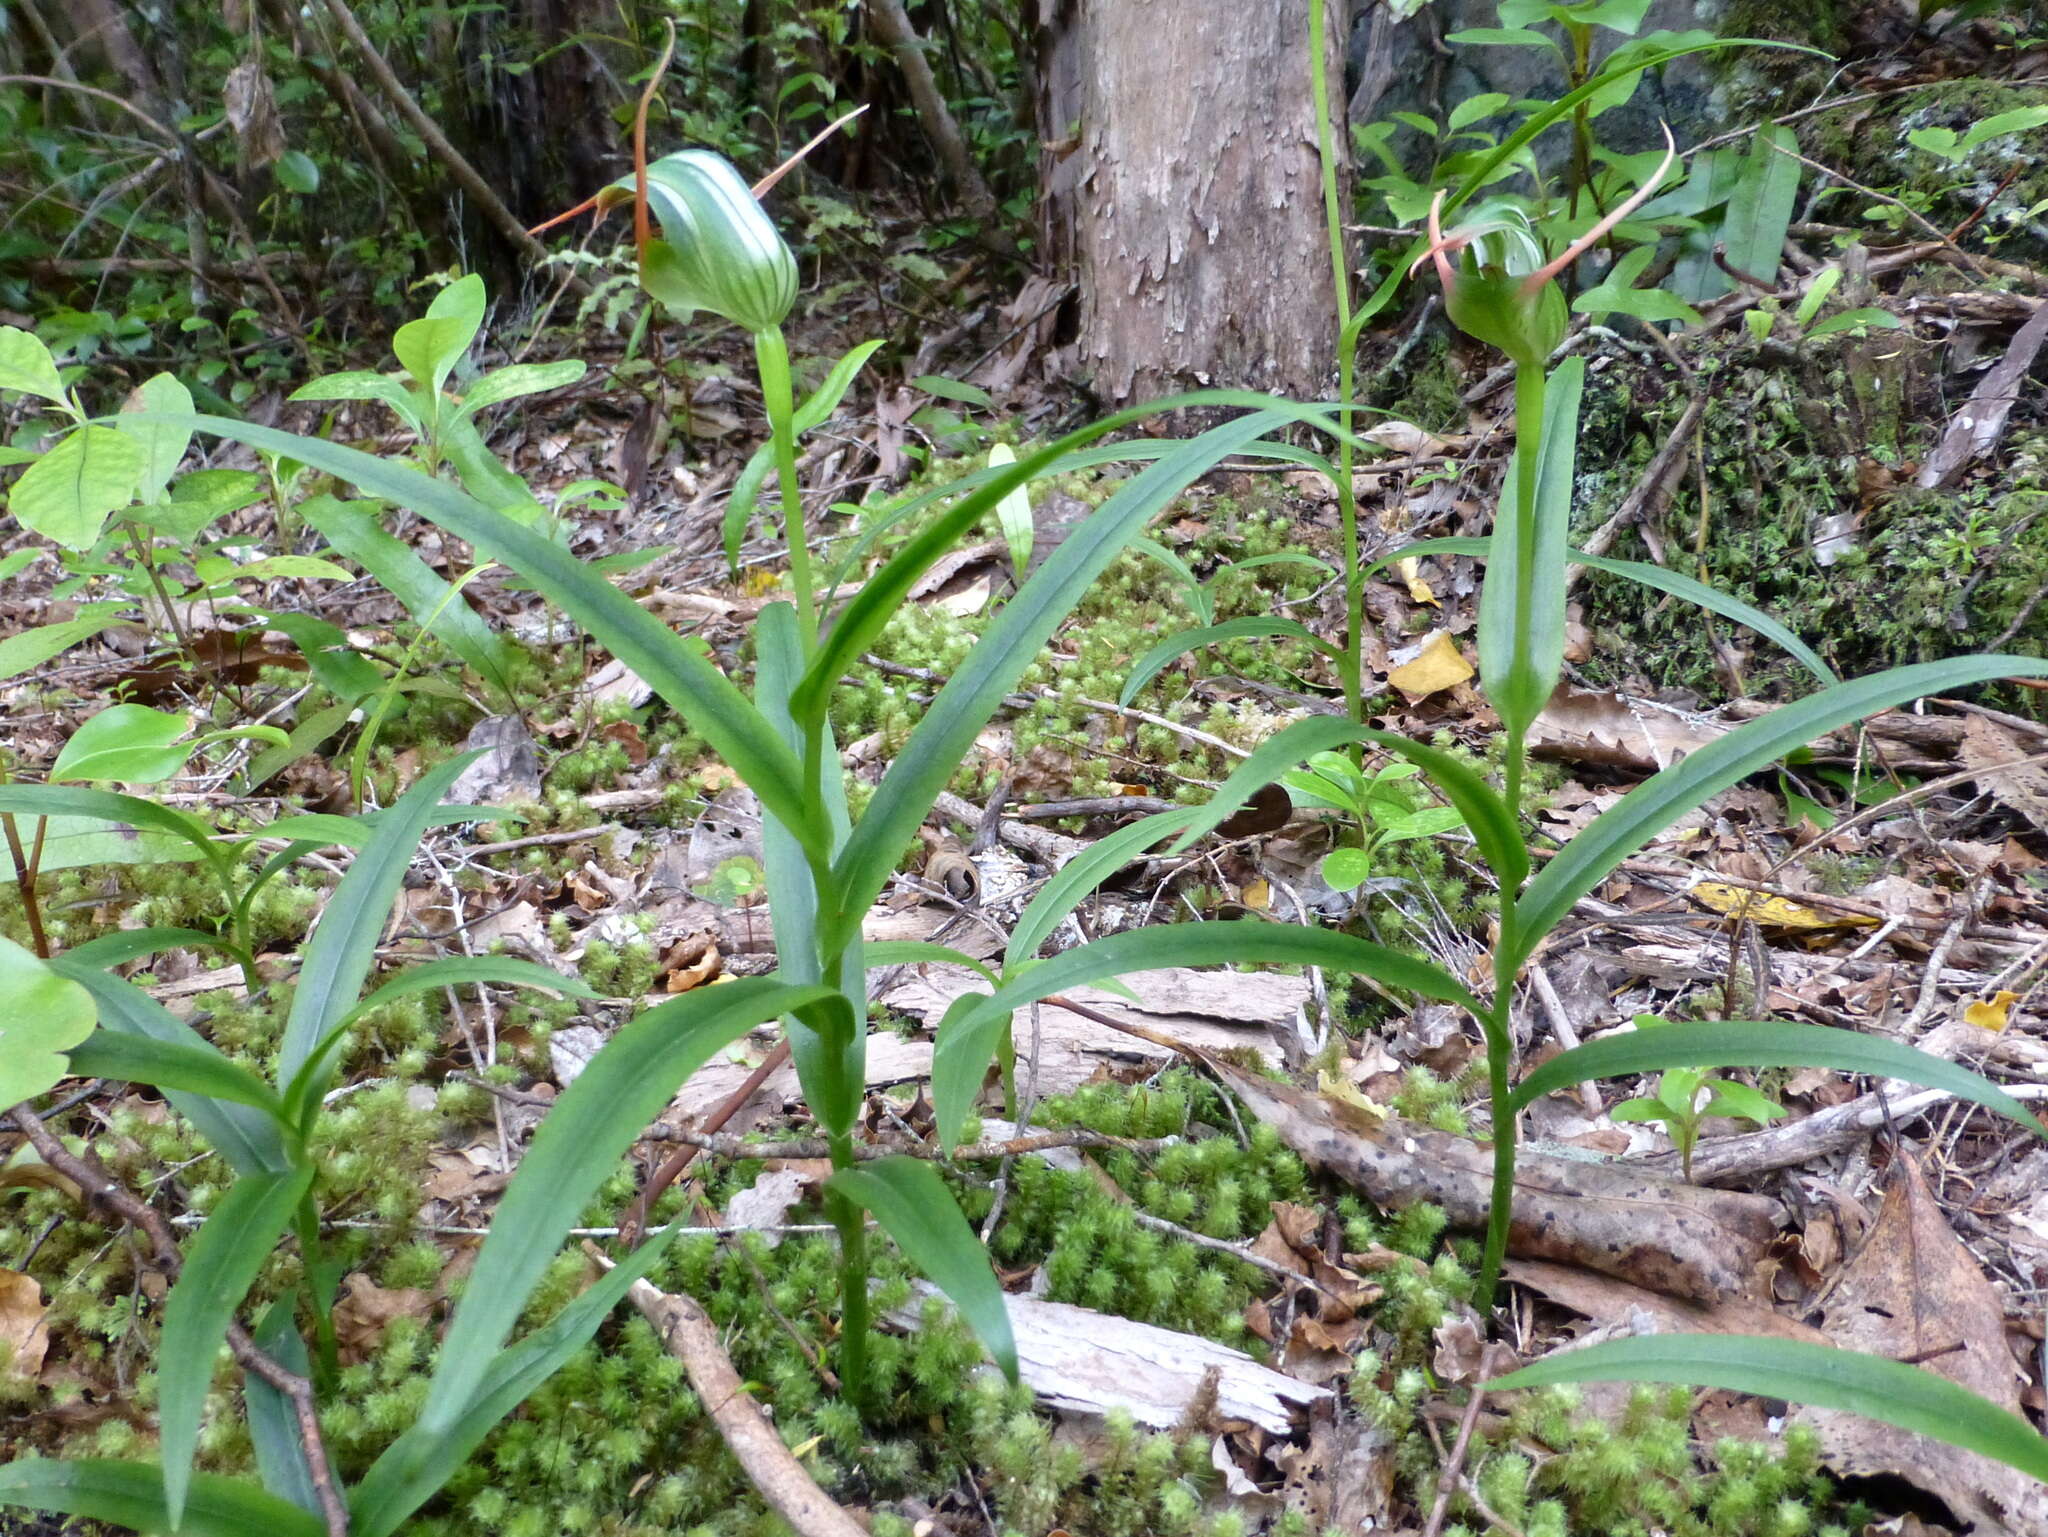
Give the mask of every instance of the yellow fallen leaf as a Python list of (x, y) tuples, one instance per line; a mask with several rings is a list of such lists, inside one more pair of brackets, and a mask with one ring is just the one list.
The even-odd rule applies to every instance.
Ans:
[(1691, 895), (1704, 906), (1723, 915), (1753, 921), (1772, 928), (1811, 930), (1876, 926), (1878, 920), (1865, 915), (1808, 907), (1785, 898), (1719, 882), (1703, 882), (1691, 888)]
[(1367, 1098), (1356, 1085), (1344, 1078), (1326, 1071), (1318, 1071), (1318, 1089), (1326, 1097), (1362, 1113), (1375, 1122), (1386, 1120), (1387, 1108)]
[(1257, 878), (1246, 884), (1241, 890), (1240, 899), (1244, 906), (1255, 911), (1264, 912), (1270, 910), (1272, 898), (1271, 886), (1264, 878)]
[(1448, 689), (1471, 678), (1474, 672), (1447, 631), (1433, 631), (1417, 648), (1413, 656), (1392, 669), (1388, 675), (1388, 683), (1413, 698), (1418, 698)]
[(2008, 1026), (2011, 1006), (2018, 1001), (2019, 995), (2011, 991), (1999, 990), (1990, 1001), (1973, 1001), (1964, 1009), (1963, 1016), (1965, 1022), (1995, 1033), (2003, 1030)]
[(1407, 557), (1396, 562), (1396, 569), (1406, 586), (1412, 601), (1433, 606), (1441, 606), (1428, 583), (1420, 578), (1419, 571), (1419, 557)]

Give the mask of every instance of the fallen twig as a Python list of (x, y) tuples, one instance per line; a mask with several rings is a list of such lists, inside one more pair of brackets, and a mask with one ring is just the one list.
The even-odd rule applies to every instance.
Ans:
[[(171, 1226), (164, 1217), (121, 1185), (93, 1156), (72, 1154), (27, 1106), (19, 1106), (10, 1117), (46, 1164), (78, 1185), (92, 1201), (103, 1206), (149, 1238), (155, 1269), (174, 1281), (182, 1268), (183, 1256)], [(237, 1363), (280, 1393), (291, 1403), (304, 1448), (307, 1468), (329, 1537), (346, 1537), (350, 1518), (334, 1482), (322, 1435), (311, 1381), (278, 1363), (258, 1346), (239, 1322), (230, 1320), (226, 1338)]]
[[(627, 1295), (658, 1333), (666, 1350), (683, 1364), (692, 1386), (734, 1457), (765, 1501), (801, 1537), (869, 1537), (864, 1528), (819, 1488), (746, 1389), (720, 1343), (717, 1328), (695, 1300), (684, 1294), (664, 1293), (643, 1279), (635, 1281)], [(586, 1242), (585, 1253), (607, 1270), (614, 1262)]]

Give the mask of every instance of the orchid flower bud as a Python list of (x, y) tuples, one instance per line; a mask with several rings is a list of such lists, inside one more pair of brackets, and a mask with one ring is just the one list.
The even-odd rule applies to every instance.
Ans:
[[(709, 150), (693, 149), (670, 154), (646, 167), (647, 203), (662, 227), (662, 238), (647, 242), (640, 251), (640, 284), (654, 297), (682, 318), (701, 308), (758, 334), (776, 328), (794, 305), (798, 274), (792, 253), (744, 179), (725, 158)], [(628, 175), (599, 193), (600, 211), (633, 200), (636, 179)]]
[[(1525, 211), (1507, 200), (1494, 200), (1475, 210), (1473, 216), (1447, 233), (1441, 227), (1442, 190), (1432, 203), (1428, 219), (1429, 246), (1411, 267), (1410, 272), (1433, 260), (1444, 291), (1446, 313), (1462, 331), (1505, 352), (1517, 365), (1542, 369), (1565, 335), (1569, 306), (1553, 280), (1652, 195), (1677, 157), (1668, 128), (1666, 157), (1646, 183), (1558, 256), (1545, 264), (1539, 239)], [(1468, 252), (1453, 266), (1452, 253)]]

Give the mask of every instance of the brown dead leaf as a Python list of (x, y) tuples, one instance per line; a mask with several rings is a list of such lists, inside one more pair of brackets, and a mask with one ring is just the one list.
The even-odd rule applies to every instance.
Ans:
[(347, 1364), (359, 1363), (374, 1354), (388, 1325), (401, 1318), (425, 1319), (433, 1306), (433, 1293), (421, 1287), (385, 1288), (376, 1285), (366, 1274), (358, 1272), (346, 1277), (344, 1292), (333, 1308), (333, 1320), (342, 1360)]
[(758, 1231), (769, 1248), (777, 1247), (783, 1235), (778, 1229), (784, 1225), (790, 1208), (802, 1199), (811, 1180), (802, 1172), (790, 1166), (762, 1172), (749, 1188), (734, 1195), (727, 1204), (723, 1222), (730, 1227)]
[(2048, 830), (2048, 764), (2023, 761), (2035, 755), (2012, 731), (1989, 719), (1972, 714), (1964, 719), (1962, 739), (1956, 752), (1963, 766), (1978, 770), (1976, 785), (2040, 829)]
[(1658, 772), (1725, 733), (1728, 727), (1657, 703), (1608, 691), (1581, 691), (1562, 684), (1530, 728), (1529, 750), (1547, 758), (1643, 773)]
[[(1955, 1235), (1911, 1154), (1900, 1154), (1877, 1221), (1825, 1300), (1820, 1325), (1834, 1345), (1917, 1364), (2016, 1414), (2021, 1410), (2016, 1372), (2006, 1343), (2003, 1305), (1976, 1261)], [(1938, 1441), (1840, 1411), (1808, 1409), (1799, 1412), (1820, 1436), (1827, 1465), (1846, 1476), (1895, 1475), (1940, 1498), (1961, 1521), (1989, 1522), (1992, 1530), (2038, 1531), (2048, 1528), (2048, 1492), (2013, 1468)]]
[(18, 1381), (33, 1381), (41, 1372), (48, 1345), (47, 1311), (40, 1284), (31, 1275), (0, 1267), (0, 1354), (6, 1358), (0, 1364), (6, 1376)]

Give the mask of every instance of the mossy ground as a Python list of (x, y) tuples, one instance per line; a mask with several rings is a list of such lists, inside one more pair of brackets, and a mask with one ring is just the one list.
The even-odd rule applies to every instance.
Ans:
[[(652, 1279), (702, 1299), (789, 1442), (836, 1495), (873, 1511), (877, 1532), (908, 1534), (917, 1510), (951, 1501), (1009, 1534), (1307, 1532), (1301, 1515), (1235, 1508), (1220, 1491), (1204, 1433), (1152, 1433), (1114, 1422), (1089, 1453), (986, 1371), (966, 1334), (937, 1315), (876, 1349), (877, 1415), (864, 1427), (822, 1384), (817, 1365), (833, 1346), (832, 1255), (825, 1239), (794, 1234), (773, 1250), (760, 1240), (681, 1239)], [(1433, 1330), (1470, 1300), (1472, 1254), (1427, 1206), (1388, 1219), (1317, 1182), (1265, 1127), (1240, 1141), (1213, 1088), (1178, 1070), (1145, 1087), (1095, 1086), (1042, 1107), (1037, 1119), (1129, 1136), (1185, 1138), (1157, 1155), (1099, 1154), (1099, 1178), (1020, 1161), (992, 1250), (1006, 1272), (1042, 1270), (1048, 1295), (1267, 1353), (1244, 1316), (1268, 1278), (1236, 1260), (1137, 1225), (1139, 1209), (1218, 1239), (1252, 1239), (1280, 1200), (1329, 1205), (1351, 1250), (1381, 1244), (1398, 1254), (1347, 1395), (1389, 1435), (1411, 1498), (1426, 1502), (1438, 1461), (1421, 1416), (1442, 1399), (1428, 1375)], [(648, 1326), (626, 1311), (491, 1437), (412, 1529), (425, 1533), (755, 1534), (776, 1531)], [(1669, 1532), (1691, 1537), (1801, 1537), (1855, 1513), (1836, 1508), (1803, 1443), (1780, 1453), (1723, 1449), (1719, 1472), (1696, 1469), (1682, 1399), (1644, 1392), (1618, 1427), (1573, 1416), (1569, 1394), (1544, 1395), (1478, 1445), (1471, 1465), (1488, 1505), (1532, 1534)], [(322, 1202), (339, 1264), (387, 1288), (459, 1289), (461, 1241), (414, 1231), (434, 1153), (477, 1141), (492, 1118), (483, 1092), (445, 1077), (455, 1032), (438, 998), (421, 994), (364, 1019), (345, 1067), (353, 1086), (322, 1119)], [(54, 1413), (16, 1393), (0, 1409), (0, 1434), (12, 1450), (141, 1457), (151, 1453), (158, 1288), (126, 1242), (72, 1213), (55, 1192), (29, 1190), (0, 1203), (0, 1256), (26, 1261), (52, 1298), (51, 1329), (77, 1370)], [(1196, 622), (1183, 591), (1158, 563), (1127, 555), (1097, 587), (1049, 659), (1025, 679), (1036, 700), (1012, 718), (1012, 759), (1050, 764), (1040, 794), (1099, 794), (1122, 782), (1197, 801), (1233, 763), (1174, 731), (1107, 717), (1082, 700), (1115, 698), (1131, 660), (1166, 632)], [(683, 827), (704, 808), (704, 748), (665, 708), (591, 716), (575, 699), (582, 662), (568, 653), (530, 657), (522, 672), (543, 755), (544, 794), (520, 832), (592, 825), (584, 797), (633, 773), (632, 755), (599, 727), (628, 719), (660, 765), (665, 797), (646, 818)], [(1190, 503), (1182, 557), (1212, 585), (1218, 619), (1314, 601), (1319, 578), (1300, 566), (1231, 571), (1234, 561), (1303, 547), (1293, 508), (1257, 487)], [(444, 1295), (353, 1347), (324, 1427), (344, 1474), (358, 1473), (418, 1412)], [(68, 946), (118, 924), (211, 925), (219, 898), (191, 865), (60, 873), (46, 891), (54, 939)], [(181, 1212), (204, 1215), (224, 1189), (221, 1164), (161, 1102), (128, 1099), (94, 1139), (119, 1178)], [(1291, 688), (1321, 682), (1307, 648), (1265, 646), (1198, 656), (1154, 680), (1137, 704), (1248, 747), (1269, 723), (1255, 709), (1209, 707), (1190, 689), (1193, 679), (1232, 672)], [(445, 695), (403, 695), (368, 765), (379, 798), (459, 745), (477, 710)], [(291, 991), (283, 980), (252, 1001), (225, 992), (195, 1000), (209, 1037), (259, 1069), (274, 1050)], [(988, 620), (918, 606), (898, 617), (876, 648), (889, 659), (947, 675)], [(834, 723), (840, 738), (906, 731), (918, 715), (914, 682), (874, 674), (841, 694)], [(297, 871), (272, 884), (255, 914), (258, 949), (289, 950), (303, 941), (326, 878)], [(545, 1075), (547, 1037), (567, 1006), (517, 1003), (500, 1022), (500, 1080)], [(656, 970), (651, 946), (634, 940), (586, 947), (583, 974), (611, 997), (643, 992)], [(231, 1372), (221, 1373), (200, 1464), (245, 1472), (252, 1461)], [(1386, 863), (1469, 917), (1477, 900), (1435, 844), (1411, 843)], [(701, 1187), (665, 1196), (657, 1217), (688, 1223), (752, 1181), (759, 1164), (708, 1164)], [(1398, 1109), (1441, 1126), (1462, 1126), (1462, 1089), (1415, 1073)], [(572, 1249), (559, 1256), (528, 1317), (538, 1323), (586, 1283), (589, 1263)], [(558, 880), (582, 854), (541, 847), (507, 857), (510, 872)], [(987, 1215), (990, 1168), (962, 1167), (953, 1178), (970, 1218)], [(258, 1303), (304, 1282), (288, 1247), (257, 1286)], [(607, 1223), (632, 1193), (623, 1168), (593, 1201), (586, 1220)], [(992, 766), (969, 760), (954, 785), (970, 798), (990, 791)], [(879, 1268), (885, 1305), (908, 1298), (906, 1274), (888, 1257)], [(0, 928), (26, 938), (18, 897), (0, 889)], [(1587, 492), (1594, 501), (1626, 480), (1629, 448)], [(1419, 378), (1452, 400), (1445, 361), (1424, 355)], [(1486, 1519), (1459, 1501), (1450, 1531), (1480, 1532)], [(1064, 493), (1099, 502), (1112, 483), (1075, 480)], [(1618, 414), (1603, 430), (1620, 439), (1651, 430)]]

